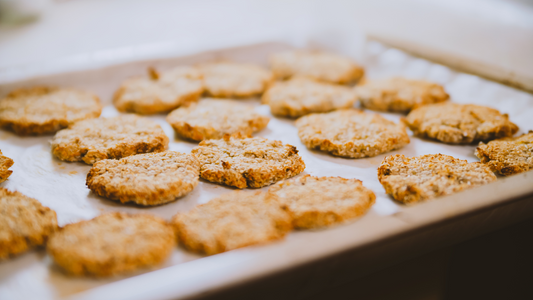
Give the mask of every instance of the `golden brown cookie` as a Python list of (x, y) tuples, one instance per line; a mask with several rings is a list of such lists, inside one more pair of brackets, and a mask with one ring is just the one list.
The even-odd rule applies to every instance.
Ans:
[(155, 152), (160, 152), (167, 149), (169, 140), (159, 125), (151, 120), (133, 115), (122, 115), (117, 117), (93, 119), (78, 122), (66, 129), (60, 131), (56, 134), (51, 142), (52, 152), (55, 156), (61, 160), (68, 161), (82, 161), (88, 164), (93, 164), (97, 161), (105, 159), (117, 159), (135, 154)]
[(181, 153), (173, 151), (164, 151), (166, 152), (135, 155), (116, 160), (102, 160), (95, 163), (87, 175), (86, 185), (97, 195), (124, 203), (131, 202), (141, 205), (158, 205), (173, 201), (191, 192), (198, 183), (199, 177), (200, 163), (194, 155)]
[(328, 113), (318, 114), (312, 114), (299, 118), (296, 122), (300, 139), (309, 149), (315, 149), (328, 152), (336, 156), (355, 158), (370, 157), (401, 148), (410, 142), (405, 126), (402, 123), (398, 124), (388, 120), (377, 114), (371, 114), (355, 109), (344, 109)]
[(271, 187), (268, 192), (276, 195), (284, 208), (289, 211), (293, 219), (293, 227), (302, 229), (311, 228), (317, 228), (346, 222), (358, 217), (366, 213), (374, 203), (376, 198), (373, 192), (363, 186), (361, 181), (356, 179), (347, 179), (339, 177), (317, 177), (306, 175), (301, 177), (292, 179), (278, 183)]
[(220, 139), (226, 134), (232, 135), (240, 133), (245, 136), (251, 136), (252, 133), (264, 129), (268, 124), (270, 118), (258, 113), (251, 107), (233, 100), (226, 100), (209, 98), (203, 99), (198, 103), (194, 103), (188, 106), (179, 108), (173, 111), (167, 116), (167, 120), (178, 134), (186, 138), (197, 141), (201, 141), (205, 139)]
[(475, 154), (481, 161), (483, 163), (490, 167), (493, 172), (506, 176), (528, 171), (533, 169), (533, 130), (518, 137), (505, 138), (491, 141), (486, 144), (482, 143), (475, 149)]
[(343, 86), (319, 82), (309, 78), (301, 77), (297, 77), (288, 81), (275, 83), (262, 97), (262, 101), (270, 106), (271, 113), (277, 116), (292, 117), (299, 117), (310, 113), (327, 112), (337, 109), (352, 107), (357, 100), (355, 92), (350, 88)]
[(193, 67), (181, 66), (160, 74), (150, 68), (150, 78), (143, 78), (139, 77), (126, 80), (114, 94), (113, 103), (118, 110), (124, 112), (131, 112), (141, 114), (152, 114), (166, 112), (170, 111), (186, 103), (197, 101), (203, 92), (203, 77), (199, 70)]
[(135, 271), (142, 268), (152, 267), (161, 263), (169, 257), (173, 248), (176, 244), (175, 235), (171, 226), (161, 219), (155, 216), (140, 214), (135, 215), (116, 212), (104, 214), (90, 220), (67, 225), (51, 237), (47, 246), (47, 250), (57, 265), (63, 268), (69, 274), (78, 276), (85, 275), (100, 277), (116, 275)]
[(271, 72), (257, 65), (240, 63), (224, 62), (210, 63), (200, 65), (200, 69), (204, 77), (204, 82), (206, 94), (213, 97), (236, 98), (240, 98), (257, 96), (263, 93), (268, 86), (273, 80), (273, 76)]
[(270, 59), (271, 68), (275, 76), (280, 79), (285, 79), (299, 75), (313, 78), (319, 80), (328, 82), (341, 84), (350, 83), (358, 80), (364, 76), (364, 69), (348, 58), (332, 54), (327, 53), (304, 51), (288, 51), (272, 55)]
[(179, 242), (192, 251), (211, 255), (247, 246), (265, 243), (282, 238), (292, 229), (290, 215), (282, 208), (273, 195), (257, 191), (253, 192), (235, 191), (218, 197), (205, 204), (197, 206), (191, 211), (184, 213), (179, 213), (171, 220), (176, 230)]
[(3, 182), (8, 179), (8, 177), (14, 172), (8, 169), (14, 164), (14, 161), (10, 158), (3, 155), (1, 151), (0, 152), (0, 183)]
[(466, 144), (474, 142), (491, 140), (504, 137), (511, 136), (518, 131), (518, 126), (508, 120), (508, 114), (501, 114), (498, 110), (488, 107), (470, 104), (460, 104), (447, 102), (422, 106), (410, 112), (405, 121), (415, 135), (425, 138), (435, 139), (444, 143), (455, 144)]
[(396, 200), (403, 203), (408, 204), (430, 199), (440, 196), (452, 194), (469, 188), (489, 183), (496, 180), (496, 177), (487, 166), (478, 162), (473, 163), (469, 163), (465, 160), (457, 159), (451, 156), (440, 154), (424, 155), (416, 157), (406, 157), (403, 155), (397, 154), (385, 158), (378, 169), (378, 178), (388, 194), (389, 194)]
[(412, 80), (398, 77), (381, 80), (368, 80), (363, 83), (356, 86), (355, 89), (357, 96), (363, 107), (374, 110), (407, 113), (413, 109), (423, 105), (447, 101), (449, 96), (441, 85), (435, 83), (419, 80)]
[(40, 202), (32, 198), (26, 196), (18, 192), (12, 192), (4, 188), (0, 188), (0, 260), (6, 259), (10, 256), (24, 252), (33, 247), (43, 245), (51, 234), (57, 230), (57, 220), (56, 213), (47, 207), (42, 206)]
[(214, 140), (205, 140), (200, 143), (198, 147), (194, 148), (191, 152), (199, 158), (201, 166), (200, 175), (203, 179), (213, 182), (241, 188), (249, 187), (257, 188), (269, 185), (280, 180), (292, 177), (302, 172), (305, 168), (305, 164), (294, 146), (263, 138), (243, 138), (238, 136), (234, 137), (225, 136), (224, 139)]
[(11, 92), (4, 98), (0, 100), (0, 126), (12, 130), (19, 135), (37, 135), (54, 133), (78, 121), (98, 117), (102, 110), (99, 99), (96, 95), (80, 90), (72, 88), (40, 87), (18, 89)]

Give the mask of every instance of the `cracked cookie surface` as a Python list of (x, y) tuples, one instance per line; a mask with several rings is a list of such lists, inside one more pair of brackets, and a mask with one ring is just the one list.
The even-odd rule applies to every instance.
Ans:
[(59, 131), (51, 141), (52, 153), (61, 160), (68, 161), (82, 161), (88, 164), (93, 164), (99, 160), (108, 159), (117, 159), (128, 156), (142, 153), (159, 152), (166, 150), (168, 146), (169, 140), (159, 125), (151, 120), (133, 115), (123, 115), (115, 117), (92, 119), (78, 122), (66, 129)]
[(124, 81), (118, 90), (114, 93), (113, 103), (118, 110), (124, 112), (131, 112), (141, 114), (151, 114), (167, 112), (187, 103), (198, 101), (204, 89), (202, 80), (203, 76), (197, 68), (182, 66), (159, 74), (155, 70), (150, 69), (151, 78), (131, 78)]
[(263, 93), (273, 80), (272, 73), (268, 70), (253, 64), (226, 62), (218, 62), (216, 63), (208, 63), (200, 65), (199, 67), (204, 77), (204, 82), (206, 94), (213, 97), (232, 98), (241, 98), (257, 96)]
[(200, 163), (194, 155), (171, 151), (135, 155), (116, 160), (103, 160), (95, 163), (87, 175), (87, 187), (100, 196), (125, 203), (132, 202), (141, 205), (158, 205), (170, 202), (189, 193), (198, 185), (199, 177)]
[(171, 221), (176, 230), (179, 242), (192, 251), (210, 255), (258, 244), (262, 244), (283, 238), (292, 228), (290, 215), (282, 209), (275, 196), (262, 192), (255, 192), (235, 191), (220, 196), (204, 204), (197, 206), (188, 212), (177, 214)]
[(422, 106), (410, 112), (405, 121), (416, 136), (434, 139), (444, 143), (455, 144), (467, 144), (480, 141), (487, 141), (499, 138), (511, 136), (518, 131), (518, 126), (508, 120), (508, 115), (500, 113), (498, 110), (488, 107), (470, 104), (460, 104), (447, 102)]
[(316, 114), (312, 114), (299, 118), (296, 122), (300, 139), (309, 149), (315, 149), (331, 153), (336, 156), (355, 158), (370, 157), (401, 148), (410, 142), (405, 126), (401, 123), (397, 124), (377, 114), (371, 114), (355, 109), (344, 109), (328, 113)]
[(399, 77), (379, 80), (367, 80), (363, 83), (357, 85), (354, 89), (362, 106), (369, 109), (380, 111), (407, 113), (413, 109), (423, 105), (447, 101), (449, 96), (441, 85), (434, 83), (421, 80), (412, 80)]
[(266, 91), (262, 98), (262, 102), (269, 105), (272, 113), (277, 116), (298, 117), (311, 113), (326, 112), (338, 109), (352, 107), (357, 100), (355, 92), (350, 88), (343, 86), (320, 82), (307, 78), (299, 77), (283, 82), (278, 82)]
[(385, 157), (378, 169), (378, 179), (388, 193), (397, 201), (408, 204), (430, 199), (440, 196), (452, 194), (469, 188), (486, 184), (496, 180), (496, 176), (492, 172), (489, 167), (479, 162), (469, 163), (465, 160), (458, 159), (451, 156), (440, 154), (425, 155), (414, 157), (407, 157), (399, 154)]
[(258, 137), (254, 138), (230, 137), (226, 135), (223, 139), (213, 140), (205, 140), (200, 143), (198, 147), (194, 148), (191, 153), (197, 156), (201, 164), (200, 175), (203, 179), (213, 182), (236, 187), (241, 189), (246, 187), (257, 188), (269, 185), (280, 180), (292, 177), (302, 172), (305, 168), (305, 164), (294, 146), (282, 143), (281, 141), (270, 140)]
[(271, 187), (268, 192), (274, 194), (278, 197), (281, 204), (291, 215), (293, 219), (293, 227), (302, 229), (311, 228), (318, 228), (337, 224), (341, 224), (354, 219), (366, 213), (374, 203), (376, 198), (373, 192), (363, 186), (361, 181), (356, 179), (347, 179), (339, 177), (318, 177), (306, 175), (278, 183)]
[(142, 268), (152, 267), (161, 263), (170, 256), (172, 250), (176, 244), (175, 235), (171, 226), (161, 219), (157, 217), (145, 214), (129, 214), (117, 212), (100, 215), (94, 219), (66, 225), (50, 238), (47, 247), (47, 251), (56, 263), (71, 275), (80, 276), (84, 275), (89, 276), (101, 277), (117, 275), (132, 272)]
[(0, 152), (0, 183), (6, 181), (13, 171), (9, 170), (9, 168), (15, 163), (12, 159), (8, 157), (3, 155), (1, 151)]
[(48, 237), (58, 229), (56, 213), (48, 207), (44, 207), (40, 202), (32, 198), (26, 196), (18, 192), (12, 192), (4, 188), (0, 188), (0, 261), (14, 255), (24, 252), (33, 247), (42, 245), (47, 241)]
[(29, 135), (38, 135), (54, 133), (78, 121), (87, 119), (96, 118), (100, 115), (102, 108), (98, 97), (95, 95), (82, 90), (71, 88), (63, 88), (38, 86), (36, 87), (19, 89), (11, 92), (4, 98), (0, 100), (0, 127), (7, 128), (22, 136)]
[(517, 137), (505, 138), (491, 141), (486, 144), (482, 143), (475, 149), (475, 154), (481, 161), (483, 163), (490, 167), (492, 171), (505, 176), (521, 173), (533, 169), (533, 130), (528, 133)]
[(364, 69), (348, 58), (333, 54), (327, 53), (304, 51), (288, 51), (275, 54), (270, 57), (270, 64), (275, 77), (282, 79), (286, 79), (295, 76), (304, 76), (313, 78), (317, 80), (340, 84), (350, 83), (358, 80), (364, 76)]
[(205, 139), (220, 139), (226, 134), (232, 135), (239, 134), (250, 137), (252, 133), (264, 129), (268, 124), (270, 118), (258, 113), (251, 107), (233, 100), (226, 100), (209, 98), (203, 99), (198, 103), (194, 103), (186, 107), (182, 107), (173, 111), (167, 116), (167, 120), (178, 134), (186, 138), (197, 141), (201, 141)]

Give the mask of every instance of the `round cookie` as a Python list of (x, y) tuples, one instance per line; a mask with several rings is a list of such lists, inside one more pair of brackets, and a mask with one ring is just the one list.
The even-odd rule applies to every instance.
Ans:
[(363, 107), (374, 110), (404, 113), (407, 113), (413, 109), (423, 105), (447, 101), (449, 96), (441, 85), (435, 83), (419, 80), (413, 80), (398, 77), (381, 80), (366, 80), (363, 84), (359, 84), (354, 88), (357, 96)]
[(251, 136), (252, 133), (264, 129), (268, 124), (270, 118), (256, 112), (253, 108), (233, 100), (211, 99), (203, 99), (198, 103), (193, 103), (188, 106), (179, 108), (173, 111), (167, 116), (167, 120), (178, 134), (186, 138), (197, 141), (201, 141), (205, 139), (220, 139), (226, 134), (232, 135), (240, 133), (245, 136)]
[(347, 87), (326, 83), (319, 82), (312, 79), (302, 77), (298, 77), (284, 82), (277, 82), (263, 94), (262, 101), (270, 106), (271, 113), (277, 116), (292, 117), (299, 117), (310, 113), (327, 112), (337, 109), (352, 107), (357, 100), (356, 95), (353, 90)]
[(0, 183), (3, 182), (8, 179), (8, 177), (14, 172), (8, 169), (14, 164), (14, 161), (10, 158), (3, 155), (1, 151), (0, 152)]
[(274, 141), (263, 138), (243, 138), (239, 136), (230, 137), (226, 135), (223, 139), (215, 140), (205, 140), (200, 143), (198, 147), (194, 148), (191, 152), (199, 158), (201, 166), (200, 175), (203, 179), (210, 181), (240, 188), (244, 188), (248, 187), (257, 188), (269, 185), (280, 180), (292, 177), (302, 172), (305, 168), (305, 164), (294, 146), (282, 143), (281, 141)]
[(124, 81), (118, 90), (114, 93), (113, 103), (118, 110), (124, 112), (131, 112), (141, 114), (152, 114), (166, 112), (170, 111), (186, 103), (197, 101), (204, 90), (203, 86), (202, 75), (196, 68), (183, 66), (159, 74), (155, 70), (150, 69), (150, 78), (132, 78)]
[(9, 257), (26, 251), (32, 247), (43, 245), (51, 234), (57, 230), (57, 220), (56, 213), (47, 207), (42, 206), (40, 202), (32, 198), (26, 196), (18, 192), (12, 192), (4, 188), (0, 188), (0, 261)]
[(343, 223), (358, 217), (366, 213), (374, 203), (376, 198), (373, 192), (363, 186), (361, 181), (356, 179), (347, 179), (339, 177), (317, 177), (307, 175), (278, 183), (270, 188), (268, 192), (276, 195), (284, 208), (289, 211), (293, 219), (293, 227), (303, 229), (316, 228), (328, 226)]
[(166, 150), (168, 146), (169, 139), (158, 124), (151, 120), (133, 115), (122, 115), (115, 117), (86, 120), (78, 122), (66, 129), (59, 131), (54, 137), (51, 142), (52, 154), (61, 160), (68, 161), (82, 161), (88, 164), (93, 164), (97, 161), (105, 159), (116, 159), (140, 153), (159, 152)]
[(135, 155), (116, 160), (104, 160), (96, 162), (87, 175), (86, 183), (89, 189), (98, 195), (104, 197), (124, 203), (131, 202), (141, 205), (158, 205), (170, 202), (189, 193), (197, 186), (199, 179), (200, 164), (197, 158), (190, 154), (186, 154), (173, 151), (164, 151), (166, 152)]
[(310, 149), (315, 149), (328, 152), (336, 156), (355, 158), (370, 157), (401, 148), (410, 142), (405, 126), (402, 123), (398, 124), (388, 120), (377, 114), (369, 114), (359, 110), (353, 109), (344, 109), (328, 113), (320, 114), (312, 114), (302, 117), (295, 122), (298, 129), (298, 134), (302, 142)]
[(275, 77), (281, 79), (285, 79), (299, 75), (313, 78), (322, 81), (340, 84), (350, 83), (358, 80), (364, 76), (364, 69), (348, 58), (332, 54), (327, 53), (303, 51), (288, 51), (275, 54), (270, 57), (270, 65)]
[(224, 62), (211, 63), (200, 65), (201, 71), (204, 77), (204, 82), (206, 94), (213, 97), (234, 98), (240, 98), (257, 96), (263, 93), (264, 91), (273, 80), (273, 76), (271, 72), (259, 66), (251, 64)]
[(451, 156), (440, 154), (424, 155), (410, 158), (397, 154), (385, 158), (378, 169), (378, 179), (388, 193), (397, 201), (408, 204), (430, 199), (440, 196), (452, 194), (469, 188), (482, 185), (496, 180), (496, 176), (491, 172), (490, 168), (478, 162), (469, 163), (465, 160), (457, 159)]
[(461, 104), (447, 102), (422, 106), (410, 112), (405, 121), (416, 136), (434, 139), (444, 143), (455, 144), (466, 144), (481, 141), (487, 141), (499, 138), (511, 136), (518, 131), (518, 126), (508, 120), (508, 114), (501, 114), (498, 110), (488, 107), (470, 104)]
[(116, 212), (104, 214), (90, 220), (67, 225), (52, 236), (47, 245), (47, 251), (56, 263), (68, 273), (75, 276), (86, 275), (98, 277), (111, 276), (130, 272), (160, 264), (170, 256), (172, 250), (176, 244), (175, 235), (171, 226), (161, 219), (150, 215), (137, 214), (135, 215)]
[(491, 141), (486, 144), (482, 143), (475, 149), (475, 154), (481, 161), (483, 163), (490, 167), (492, 171), (505, 176), (516, 174), (528, 171), (533, 169), (533, 130), (518, 137), (505, 138)]
[(35, 87), (31, 88), (25, 88), (13, 91), (0, 101), (0, 126), (9, 129), (22, 136), (29, 135), (38, 135), (54, 133), (78, 121), (98, 117), (102, 110), (99, 99), (96, 95), (80, 90), (72, 88), (40, 87)]
[(290, 215), (282, 208), (273, 195), (257, 191), (253, 192), (235, 191), (218, 197), (205, 204), (197, 206), (189, 212), (177, 214), (171, 221), (175, 228), (179, 242), (192, 251), (211, 255), (247, 246), (265, 243), (282, 238), (292, 229)]

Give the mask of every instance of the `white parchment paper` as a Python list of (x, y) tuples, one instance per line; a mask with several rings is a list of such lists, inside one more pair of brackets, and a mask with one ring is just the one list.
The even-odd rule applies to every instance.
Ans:
[[(85, 187), (85, 177), (91, 166), (80, 163), (61, 162), (51, 155), (49, 143), (51, 136), (39, 137), (19, 137), (7, 131), (0, 131), (0, 148), (4, 154), (14, 160), (13, 175), (1, 186), (18, 191), (37, 199), (57, 212), (60, 225), (92, 218), (104, 212), (119, 211), (134, 213), (149, 213), (168, 219), (179, 211), (185, 211), (233, 189), (202, 181), (194, 191), (185, 197), (166, 205), (148, 208), (120, 204), (94, 195)], [(397, 76), (434, 81), (444, 85), (453, 102), (479, 104), (493, 107), (510, 115), (510, 119), (520, 127), (520, 133), (533, 129), (533, 95), (470, 75), (456, 72), (444, 66), (410, 56), (401, 51), (384, 46), (376, 42), (369, 42), (363, 45), (363, 56), (356, 57), (365, 65), (369, 79)], [(377, 167), (386, 155), (399, 153), (409, 156), (440, 153), (471, 161), (478, 161), (473, 153), (475, 146), (459, 146), (447, 145), (411, 137), (411, 144), (399, 150), (371, 158), (361, 159), (347, 159), (334, 157), (326, 153), (307, 150), (299, 140), (293, 120), (272, 117), (267, 106), (261, 105), (257, 99), (249, 99), (242, 102), (255, 107), (258, 112), (271, 116), (271, 120), (267, 128), (255, 135), (286, 142), (297, 147), (306, 164), (305, 174), (320, 176), (339, 176), (359, 179), (377, 195), (377, 201), (370, 213), (362, 218), (376, 218), (393, 214), (404, 208), (387, 197), (377, 178)], [(179, 65), (224, 59), (257, 63), (266, 65), (268, 54), (290, 48), (286, 43), (265, 43), (226, 50), (207, 52), (186, 57), (137, 62), (85, 71), (55, 75), (0, 85), (0, 93), (4, 94), (13, 88), (37, 84), (52, 84), (62, 86), (75, 86), (93, 91), (99, 95), (105, 105), (102, 118), (119, 114), (111, 104), (112, 93), (123, 79), (131, 76), (145, 74), (147, 65), (164, 69)], [(123, 279), (119, 278), (106, 279), (70, 278), (55, 267), (43, 250), (35, 250), (6, 262), (0, 263), (0, 299), (52, 299), (68, 296)], [(171, 139), (170, 150), (188, 152), (198, 144), (177, 139), (163, 114), (148, 117), (159, 123)], [(177, 247), (172, 256), (162, 268), (204, 258)], [(296, 240), (299, 235), (313, 235), (315, 232), (293, 232), (285, 241)], [(398, 122), (402, 114), (382, 114), (388, 119)], [(356, 228), (360, 225), (356, 222), (349, 225)], [(256, 251), (256, 247), (244, 251)], [(234, 251), (235, 255), (246, 252)]]

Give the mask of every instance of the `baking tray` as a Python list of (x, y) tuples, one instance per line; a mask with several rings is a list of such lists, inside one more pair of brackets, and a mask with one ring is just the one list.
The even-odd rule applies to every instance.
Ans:
[[(325, 153), (309, 150), (299, 141), (293, 120), (272, 117), (271, 121), (266, 129), (256, 135), (285, 142), (296, 146), (306, 164), (305, 174), (320, 176), (339, 176), (359, 179), (377, 195), (376, 203), (368, 214), (352, 223), (327, 229), (308, 231), (294, 231), (283, 240), (266, 245), (249, 247), (207, 257), (194, 254), (177, 246), (168, 262), (156, 269), (123, 277), (107, 279), (73, 278), (66, 275), (54, 265), (43, 250), (32, 251), (0, 264), (0, 299), (52, 299), (61, 298), (84, 299), (154, 299), (185, 298), (230, 286), (375, 242), (482, 208), (502, 203), (533, 192), (533, 173), (529, 172), (505, 178), (484, 186), (409, 207), (401, 205), (391, 200), (377, 180), (377, 168), (385, 156), (399, 153), (409, 156), (438, 153), (448, 154), (458, 158), (477, 161), (473, 153), (475, 146), (452, 146), (412, 137), (410, 144), (399, 150), (367, 159), (349, 159), (334, 157)], [(34, 197), (57, 212), (60, 225), (91, 218), (104, 212), (119, 211), (134, 213), (149, 213), (168, 219), (179, 211), (186, 211), (232, 189), (203, 181), (187, 196), (169, 204), (148, 208), (120, 204), (96, 196), (85, 187), (85, 176), (91, 167), (82, 163), (62, 162), (51, 156), (49, 142), (52, 136), (36, 137), (19, 137), (7, 131), (0, 131), (0, 150), (15, 161), (12, 176), (0, 186)], [(510, 119), (520, 127), (520, 133), (533, 128), (533, 95), (471, 75), (456, 72), (444, 66), (411, 56), (399, 50), (370, 41), (358, 45), (360, 51), (355, 53), (354, 45), (338, 45), (337, 52), (352, 55), (364, 64), (369, 78), (379, 78), (397, 75), (434, 81), (443, 84), (454, 102), (480, 104), (494, 107), (510, 115)], [(272, 41), (175, 57), (118, 63), (90, 64), (90, 59), (76, 65), (76, 71), (55, 70), (46, 76), (46, 70), (28, 70), (14, 74), (0, 74), (0, 96), (17, 87), (45, 84), (83, 88), (97, 93), (105, 106), (102, 116), (107, 117), (119, 114), (111, 104), (111, 95), (122, 80), (131, 76), (144, 75), (149, 65), (162, 70), (179, 65), (221, 60), (251, 62), (266, 65), (269, 54), (293, 48), (294, 44), (284, 41)], [(178, 139), (162, 114), (147, 117), (159, 123), (170, 138), (170, 150), (188, 152), (198, 144)], [(270, 115), (268, 106), (261, 105), (257, 98), (241, 101), (264, 114)], [(310, 47), (332, 50), (333, 46), (317, 43), (309, 43)], [(402, 115), (382, 113), (386, 118), (398, 122)]]

